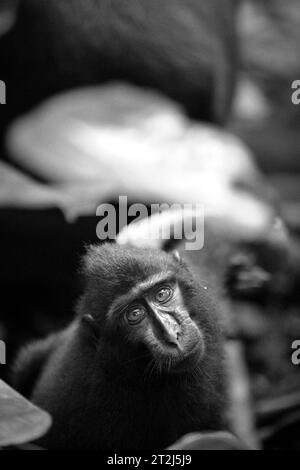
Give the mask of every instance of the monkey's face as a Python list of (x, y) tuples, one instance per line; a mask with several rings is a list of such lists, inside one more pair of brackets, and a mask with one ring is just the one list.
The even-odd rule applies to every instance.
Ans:
[(160, 273), (149, 278), (142, 282), (127, 294), (118, 298), (112, 305), (108, 313), (108, 322), (111, 326), (118, 325), (118, 330), (125, 339), (127, 347), (135, 349), (138, 355), (138, 350), (144, 350), (149, 353), (149, 357), (161, 371), (165, 369), (169, 371), (181, 371), (190, 367), (200, 360), (204, 351), (204, 340), (200, 330), (190, 315), (184, 302), (182, 293), (179, 285), (172, 273)]
[(202, 289), (196, 282), (192, 274), (184, 264), (174, 256), (155, 250), (126, 249), (113, 245), (106, 245), (98, 247), (92, 247), (85, 260), (85, 273), (87, 280), (86, 288), (80, 304), (80, 314), (98, 330), (99, 341), (108, 350), (120, 367), (128, 362), (134, 367), (141, 357), (140, 366), (151, 364), (161, 372), (170, 372), (181, 373), (189, 370), (197, 364), (203, 356), (207, 342), (209, 320), (205, 297), (206, 292), (198, 292)]

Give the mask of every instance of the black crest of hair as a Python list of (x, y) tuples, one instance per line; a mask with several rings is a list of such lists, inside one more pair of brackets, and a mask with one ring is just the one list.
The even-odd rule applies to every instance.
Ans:
[(20, 353), (14, 372), (14, 387), (53, 416), (53, 427), (40, 443), (48, 449), (142, 449), (164, 448), (189, 432), (222, 430), (225, 425), (226, 391), (224, 369), (222, 336), (218, 322), (218, 313), (210, 292), (201, 286), (188, 266), (178, 256), (157, 250), (120, 247), (114, 243), (90, 247), (82, 262), (83, 292), (77, 306), (77, 313), (71, 324), (62, 331), (27, 347)]

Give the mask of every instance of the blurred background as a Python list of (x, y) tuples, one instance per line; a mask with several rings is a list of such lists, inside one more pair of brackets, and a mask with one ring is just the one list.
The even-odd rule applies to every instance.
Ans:
[[(300, 232), (300, 107), (292, 103), (292, 83), (300, 78), (300, 0), (152, 0), (110, 1), (104, 0), (0, 0), (0, 79), (6, 83), (6, 104), (0, 107), (0, 338), (6, 342), (8, 363), (12, 365), (17, 349), (31, 338), (40, 338), (70, 322), (80, 287), (77, 274), (78, 262), (86, 244), (96, 241), (96, 208), (102, 203), (112, 203), (118, 212), (118, 195), (126, 195), (129, 203), (142, 202), (148, 205), (157, 202), (204, 203), (208, 219), (222, 226), (216, 246), (229, 238), (233, 246), (229, 252), (247, 254), (247, 262), (267, 271), (273, 282), (266, 295), (255, 292), (250, 297), (232, 296), (229, 301), (234, 315), (227, 335), (235, 372), (232, 377), (236, 427), (247, 442), (268, 449), (300, 449), (300, 369), (291, 364), (291, 343), (300, 338), (299, 286), (300, 272), (299, 236)], [(9, 383), (9, 367), (1, 367), (0, 374)]]

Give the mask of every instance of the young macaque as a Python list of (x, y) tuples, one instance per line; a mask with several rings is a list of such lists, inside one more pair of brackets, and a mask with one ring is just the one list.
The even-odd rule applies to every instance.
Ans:
[(46, 449), (143, 449), (164, 448), (189, 432), (214, 431), (225, 429), (226, 390), (222, 338), (218, 320), (219, 313), (209, 290), (202, 286), (184, 261), (176, 256), (154, 249), (127, 248), (112, 244), (90, 247), (84, 259), (82, 271), (85, 282), (84, 292), (77, 306), (77, 316), (66, 329), (26, 348), (21, 352), (15, 372), (15, 387), (36, 404), (50, 413), (53, 419), (53, 427), (41, 443)]

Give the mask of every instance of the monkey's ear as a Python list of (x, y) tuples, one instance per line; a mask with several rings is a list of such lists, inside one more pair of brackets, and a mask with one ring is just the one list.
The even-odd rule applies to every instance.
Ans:
[(176, 250), (175, 249), (172, 253), (173, 258), (179, 263), (181, 263), (182, 258), (181, 257), (180, 253)]
[(88, 314), (84, 314), (81, 319), (81, 323), (87, 328), (88, 328), (95, 337), (95, 338), (99, 338), (99, 329), (97, 323), (95, 319), (92, 315)]

